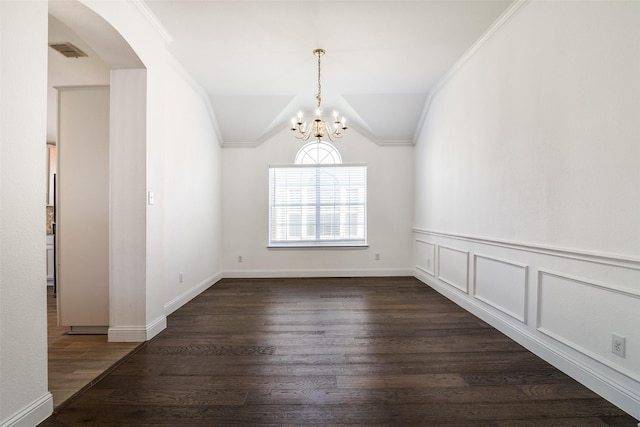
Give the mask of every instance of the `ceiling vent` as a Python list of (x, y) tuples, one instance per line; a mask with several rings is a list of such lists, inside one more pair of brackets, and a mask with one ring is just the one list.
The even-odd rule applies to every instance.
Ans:
[(50, 43), (49, 46), (60, 53), (66, 57), (71, 58), (87, 57), (87, 54), (86, 54), (78, 48), (72, 44), (67, 42), (62, 43)]

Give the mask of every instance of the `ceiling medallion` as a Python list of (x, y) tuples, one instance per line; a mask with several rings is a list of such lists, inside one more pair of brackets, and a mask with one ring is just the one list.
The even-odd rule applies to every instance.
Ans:
[(318, 91), (316, 95), (317, 105), (315, 117), (310, 124), (303, 120), (303, 115), (301, 111), (298, 113), (297, 118), (292, 118), (291, 123), (291, 130), (296, 138), (305, 141), (309, 139), (311, 135), (319, 141), (326, 136), (332, 141), (342, 138), (347, 130), (346, 121), (344, 117), (338, 119), (338, 113), (334, 111), (332, 124), (322, 118), (321, 101), (322, 101), (321, 92), (321, 56), (325, 54), (324, 49), (317, 49), (312, 52), (318, 59)]

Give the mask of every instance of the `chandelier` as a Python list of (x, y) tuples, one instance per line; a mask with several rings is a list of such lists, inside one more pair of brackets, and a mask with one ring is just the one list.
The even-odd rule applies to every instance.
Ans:
[(346, 130), (348, 129), (346, 125), (346, 119), (343, 117), (339, 119), (337, 112), (333, 111), (333, 119), (331, 124), (322, 118), (321, 101), (322, 101), (321, 90), (321, 56), (325, 54), (325, 50), (321, 49), (317, 49), (312, 52), (318, 57), (318, 90), (316, 95), (317, 105), (315, 117), (310, 123), (304, 122), (301, 110), (296, 117), (291, 119), (291, 130), (296, 138), (305, 141), (309, 139), (311, 135), (319, 141), (326, 135), (332, 142), (343, 137)]

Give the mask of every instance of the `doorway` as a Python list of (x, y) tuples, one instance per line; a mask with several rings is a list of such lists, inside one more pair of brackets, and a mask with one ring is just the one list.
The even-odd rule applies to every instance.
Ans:
[[(114, 173), (110, 161), (111, 153), (110, 128), (114, 125), (109, 88), (112, 84), (113, 75), (119, 73), (109, 61), (110, 55), (101, 55), (91, 47), (107, 40), (110, 49), (125, 51), (119, 58), (118, 66), (127, 70), (145, 68), (132, 50), (107, 22), (79, 2), (49, 2), (49, 43), (69, 42), (87, 55), (71, 59), (49, 48), (48, 105), (47, 141), (56, 143), (58, 175), (57, 206), (67, 218), (58, 218), (57, 230), (64, 246), (57, 267), (62, 269), (58, 299), (53, 294), (53, 289), (48, 287), (48, 345), (49, 387), (56, 407), (94, 382), (120, 360), (140, 345), (141, 340), (129, 342), (110, 342), (109, 329), (118, 324), (114, 319), (112, 300), (111, 272), (120, 270), (112, 265), (110, 246), (112, 238), (109, 227), (114, 215), (110, 210), (113, 192), (110, 186)], [(93, 324), (80, 319), (77, 324), (82, 328), (72, 328), (71, 332), (79, 332), (79, 335), (70, 334), (69, 325), (73, 326), (76, 320), (61, 319), (66, 326), (58, 327), (60, 318), (59, 305), (93, 315), (96, 307), (87, 310), (86, 298), (96, 296), (92, 286), (97, 275), (95, 264), (83, 275), (86, 287), (80, 282), (76, 300), (68, 300), (70, 290), (67, 279), (88, 267), (86, 262), (70, 262), (65, 250), (76, 244), (76, 251), (83, 252), (83, 241), (100, 238), (102, 253), (90, 255), (89, 261), (99, 261), (103, 283), (98, 298), (102, 305), (101, 320)], [(101, 176), (102, 194), (94, 200), (90, 198), (91, 190), (71, 201), (66, 197), (73, 193), (68, 186), (84, 184), (90, 174), (95, 174), (96, 165), (84, 158), (77, 162), (74, 176), (68, 173), (64, 163), (79, 155), (70, 153), (71, 145), (58, 133), (68, 128), (58, 126), (61, 107), (69, 101), (74, 104), (77, 93), (90, 96), (79, 101), (66, 120), (79, 126), (86, 125), (85, 143), (79, 142), (75, 148), (80, 151), (92, 148), (95, 159), (102, 159)], [(99, 109), (107, 121), (101, 122), (107, 137), (98, 148), (92, 134), (96, 132), (95, 124), (87, 124), (86, 111)], [(79, 205), (75, 219), (65, 210), (71, 202)], [(120, 114), (114, 122), (132, 119)], [(60, 183), (66, 179), (62, 186), (64, 195), (60, 194)], [(80, 222), (86, 222), (82, 228), (78, 226)], [(95, 213), (100, 204), (100, 214)], [(96, 229), (101, 229), (99, 238)], [(135, 162), (133, 167), (141, 168)]]

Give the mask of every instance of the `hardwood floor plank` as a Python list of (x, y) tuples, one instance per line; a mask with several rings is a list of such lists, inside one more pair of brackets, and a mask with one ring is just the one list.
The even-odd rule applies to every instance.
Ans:
[(596, 398), (598, 397), (595, 393), (585, 387), (579, 385), (572, 381), (569, 381), (565, 383), (550, 383), (536, 384), (518, 385), (517, 388), (521, 390), (529, 399), (538, 400), (563, 399)]
[[(281, 365), (277, 364), (235, 365), (228, 364), (225, 368), (225, 375), (257, 375), (280, 376), (288, 375), (293, 376), (303, 376), (314, 375), (329, 376), (352, 375), (402, 375), (403, 373), (400, 366), (395, 364), (375, 365), (333, 364), (329, 365), (313, 364), (299, 365), (285, 364)], [(168, 366), (161, 371), (161, 375), (210, 375), (215, 372), (218, 372), (216, 367), (205, 364), (190, 364), (186, 365), (174, 365)]]
[(432, 403), (439, 402), (472, 403), (480, 401), (493, 402), (526, 401), (530, 398), (516, 387), (478, 387), (461, 389), (457, 387), (452, 388), (436, 387), (428, 387), (422, 384), (420, 387), (404, 388), (390, 388), (386, 387), (374, 388), (369, 387), (361, 388), (326, 390), (311, 389), (299, 390), (286, 390), (276, 389), (261, 391), (250, 391), (247, 398), (246, 404), (272, 405), (282, 403), (305, 405), (311, 404), (318, 405), (339, 405), (345, 402), (352, 404), (391, 404), (395, 402), (404, 403)]
[(497, 427), (607, 427), (611, 427), (611, 425), (603, 420), (596, 418), (554, 418), (552, 419), (520, 420), (515, 420), (501, 421), (496, 424)]
[(108, 405), (150, 405), (177, 406), (234, 406), (243, 405), (247, 396), (247, 391), (226, 390), (222, 391), (218, 389), (194, 390), (166, 390), (160, 389), (150, 390), (146, 389), (142, 390), (123, 390), (114, 390), (103, 397), (103, 402)]
[(467, 374), (461, 374), (465, 382), (470, 385), (490, 385), (515, 384), (519, 385), (528, 384), (569, 383), (575, 382), (565, 374), (557, 370), (553, 370), (545, 372), (515, 372), (511, 371), (504, 373), (489, 373)]
[(388, 375), (364, 376), (358, 376), (354, 375), (348, 376), (341, 376), (337, 378), (337, 386), (341, 389), (359, 389), (382, 388), (388, 389), (403, 388), (414, 388), (418, 389), (438, 387), (442, 388), (459, 387), (465, 387), (467, 384), (462, 376), (455, 374), (423, 374), (421, 375), (398, 375), (392, 376)]

